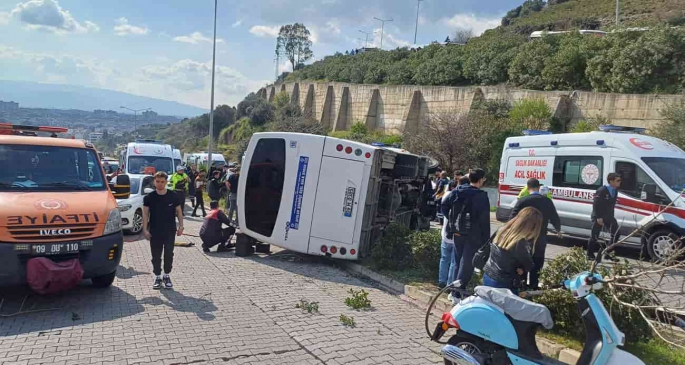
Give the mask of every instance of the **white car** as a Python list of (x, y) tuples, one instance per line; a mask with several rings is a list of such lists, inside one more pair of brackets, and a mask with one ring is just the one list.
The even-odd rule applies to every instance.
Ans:
[(123, 229), (133, 234), (137, 234), (141, 232), (143, 228), (143, 200), (144, 196), (154, 191), (153, 184), (154, 183), (153, 176), (142, 176), (140, 177), (131, 177), (131, 188), (130, 186), (131, 196), (127, 199), (118, 199), (117, 201), (122, 220), (122, 225)]

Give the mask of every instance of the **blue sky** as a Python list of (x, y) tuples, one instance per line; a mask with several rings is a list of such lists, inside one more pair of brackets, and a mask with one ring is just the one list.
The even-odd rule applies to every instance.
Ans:
[[(71, 84), (116, 90), (209, 108), (211, 75), (213, 0), (0, 0), (0, 79)], [(247, 94), (272, 81), (275, 74), (274, 49), (279, 26), (295, 22), (304, 23), (312, 33), (314, 59), (364, 45), (363, 34), (358, 31), (378, 31), (373, 42), (376, 46), (380, 41), (380, 23), (372, 18), (395, 19), (385, 25), (384, 49), (413, 44), (417, 0), (219, 0), (217, 27), (217, 70), (215, 103), (234, 105)], [(473, 29), (476, 34), (495, 26), (506, 11), (519, 5), (523, 0), (424, 0), (421, 5), (417, 44), (425, 44), (435, 40), (441, 41), (458, 27)], [(286, 61), (281, 59), (280, 72), (291, 69)]]

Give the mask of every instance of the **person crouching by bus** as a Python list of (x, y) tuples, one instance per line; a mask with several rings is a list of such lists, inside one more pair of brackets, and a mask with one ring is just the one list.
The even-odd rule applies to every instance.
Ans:
[[(200, 231), (200, 237), (203, 241), (202, 248), (205, 253), (210, 252), (210, 248), (220, 243), (217, 252), (224, 252), (230, 250), (234, 246), (228, 242), (235, 232), (235, 228), (230, 226), (231, 222), (223, 211), (219, 209), (219, 205), (218, 201), (210, 201), (210, 213), (206, 216)], [(226, 228), (222, 228), (222, 223), (229, 226)]]
[(530, 206), (523, 209), (503, 227), (498, 231), (490, 245), (490, 252), (489, 257), (483, 269), (483, 285), (496, 288), (507, 288), (517, 295), (520, 284), (519, 277), (524, 275), (532, 269), (534, 264), (531, 252), (534, 248), (534, 244), (538, 239), (542, 228), (543, 217), (541, 212)]
[(189, 182), (189, 178), (187, 174), (185, 174), (183, 166), (176, 166), (176, 172), (171, 176), (171, 180), (172, 186), (178, 197), (181, 210), (184, 216), (184, 210), (185, 204), (186, 192), (188, 188)]

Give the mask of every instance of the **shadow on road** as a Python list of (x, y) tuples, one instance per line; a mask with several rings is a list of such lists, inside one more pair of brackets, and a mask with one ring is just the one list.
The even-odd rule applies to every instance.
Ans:
[(116, 276), (118, 279), (126, 280), (124, 279), (130, 279), (137, 276), (142, 275), (149, 275), (152, 273), (148, 272), (143, 272), (135, 270), (133, 267), (125, 267), (120, 265), (117, 271)]
[(50, 332), (66, 327), (78, 326), (93, 323), (113, 320), (141, 313), (145, 310), (142, 304), (137, 302), (135, 297), (115, 286), (103, 289), (92, 288), (90, 280), (84, 280), (79, 286), (69, 291), (55, 295), (40, 296), (31, 291), (28, 287), (13, 287), (0, 289), (0, 317), (0, 336), (9, 336), (32, 332)]
[(153, 296), (144, 298), (138, 301), (139, 304), (146, 304), (155, 306), (164, 305), (175, 310), (176, 311), (196, 314), (199, 319), (207, 321), (211, 321), (216, 318), (212, 312), (216, 312), (217, 308), (211, 300), (205, 298), (210, 298), (211, 293), (206, 294), (198, 298), (185, 295), (177, 291), (164, 289), (160, 291), (164, 299), (158, 296)]

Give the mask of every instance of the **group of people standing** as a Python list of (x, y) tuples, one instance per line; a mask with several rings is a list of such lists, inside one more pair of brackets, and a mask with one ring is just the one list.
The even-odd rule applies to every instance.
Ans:
[[(539, 274), (544, 265), (548, 224), (552, 225), (561, 238), (561, 222), (548, 188), (542, 185), (538, 179), (532, 178), (527, 181), (506, 224), (491, 236), (490, 229), (490, 205), (488, 195), (481, 189), (486, 180), (483, 169), (473, 169), (466, 175), (457, 172), (453, 181), (446, 181), (446, 174), (442, 173), (437, 183), (434, 198), (440, 199), (439, 209), (444, 219), (442, 223), (442, 241), (438, 285), (441, 289), (454, 281), (457, 289), (465, 289), (473, 276), (475, 265), (483, 271), (483, 285), (498, 288), (507, 288), (516, 293), (526, 282), (528, 288), (537, 289), (539, 285)], [(599, 188), (595, 194), (591, 219), (593, 226), (587, 249), (588, 259), (595, 259), (594, 255), (598, 248), (597, 241), (600, 232), (605, 228), (611, 235), (609, 245), (618, 240), (618, 225), (613, 214), (621, 179), (618, 174), (610, 173), (607, 178), (608, 184)], [(477, 254), (484, 258), (474, 260)], [(608, 255), (606, 259), (615, 260)], [(444, 189), (442, 195), (438, 189)]]

